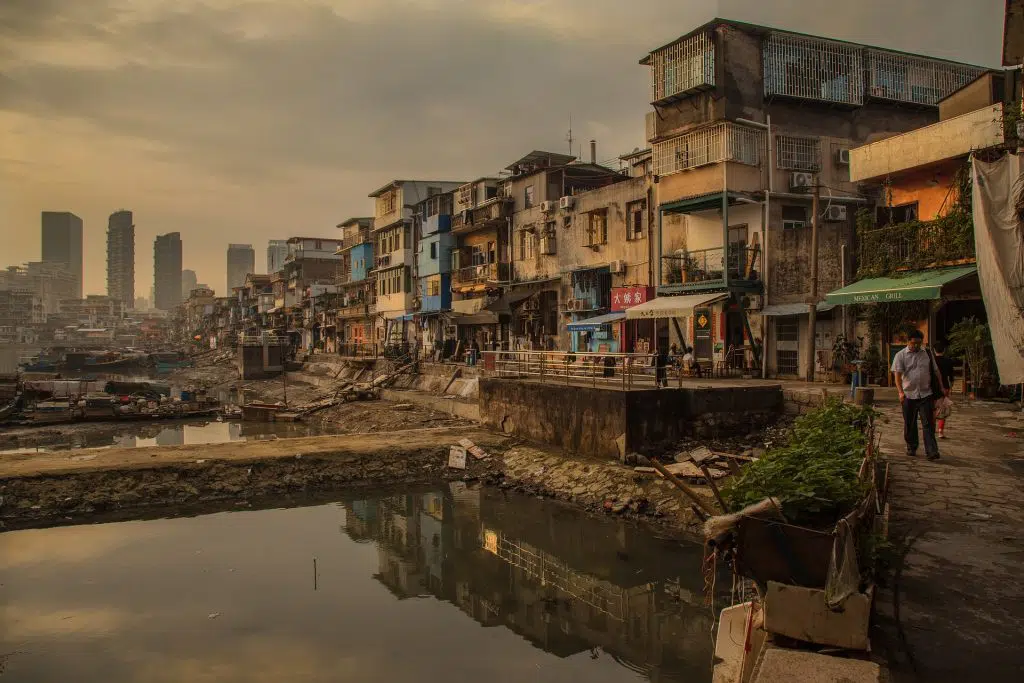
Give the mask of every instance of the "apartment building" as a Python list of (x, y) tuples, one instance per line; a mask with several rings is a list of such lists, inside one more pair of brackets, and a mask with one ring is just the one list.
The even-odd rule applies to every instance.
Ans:
[(372, 233), (373, 217), (352, 217), (337, 225), (342, 237), (338, 252), (341, 257), (337, 280), (340, 296), (336, 313), (338, 349), (342, 355), (359, 355), (367, 352), (372, 353), (376, 337), (376, 286), (374, 274), (374, 247)]
[(83, 276), (83, 220), (72, 212), (62, 211), (42, 211), (41, 216), (41, 262), (55, 265), (60, 265), (73, 276), (75, 284), (70, 296), (80, 298), (82, 294)]
[(226, 258), (227, 292), (244, 285), (247, 274), (255, 272), (255, 252), (251, 244), (229, 244), (227, 249)]
[(155, 237), (154, 245), (154, 306), (158, 309), (168, 311), (172, 310), (183, 300), (182, 293), (182, 242), (178, 231)]
[(417, 238), (416, 246), (417, 268), (416, 293), (414, 301), (420, 333), (418, 337), (426, 353), (431, 354), (443, 350), (445, 342), (449, 342), (449, 355), (453, 350), (450, 345), (456, 335), (448, 334), (451, 308), (451, 271), (454, 240), (451, 230), (454, 201), (454, 192), (442, 192), (428, 197), (415, 205), (413, 213), (413, 230)]
[(134, 282), (135, 274), (135, 226), (132, 212), (123, 209), (110, 214), (108, 221), (107, 244), (107, 295), (122, 301), (124, 309), (130, 309), (134, 306), (135, 298)]
[(302, 237), (293, 237), (288, 240), (289, 252), (279, 279), (272, 277), (272, 283), (275, 287), (275, 294), (282, 293), (280, 303), (275, 302), (283, 316), (283, 325), (293, 344), (307, 349), (319, 341), (321, 325), (315, 324), (308, 306), (303, 302), (311, 296), (318, 297), (335, 287), (341, 256), (338, 252), (343, 240), (334, 238)]
[(462, 183), (446, 181), (412, 180), (394, 180), (368, 195), (375, 200), (373, 231), (376, 284), (377, 291), (376, 306), (377, 314), (384, 328), (384, 343), (389, 344), (403, 344), (415, 340), (415, 328), (411, 324), (414, 311), (416, 269), (415, 236), (413, 229), (413, 207), (429, 197), (457, 189)]
[[(651, 71), (651, 109), (645, 122), (656, 186), (655, 237), (657, 299), (628, 311), (627, 318), (655, 320), (657, 346), (681, 340), (694, 348), (698, 358), (717, 367), (749, 367), (773, 375), (801, 377), (814, 348), (831, 348), (835, 336), (845, 331), (823, 295), (852, 277), (855, 212), (869, 203), (850, 176), (850, 147), (936, 122), (939, 100), (986, 72), (983, 68), (878, 48), (717, 19), (648, 54), (640, 62)], [(809, 289), (812, 193), (820, 187), (818, 291), (814, 298), (821, 312), (815, 332), (808, 329)]]

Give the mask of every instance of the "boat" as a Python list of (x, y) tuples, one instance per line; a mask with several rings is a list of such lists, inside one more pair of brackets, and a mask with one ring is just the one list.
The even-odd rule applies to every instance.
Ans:
[(19, 412), (21, 408), (22, 398), (22, 394), (18, 393), (6, 404), (2, 407), (0, 407), (0, 422), (8, 419)]
[(192, 361), (183, 354), (179, 352), (154, 352), (149, 355), (148, 359), (150, 364), (157, 373), (167, 373), (175, 370), (192, 366)]

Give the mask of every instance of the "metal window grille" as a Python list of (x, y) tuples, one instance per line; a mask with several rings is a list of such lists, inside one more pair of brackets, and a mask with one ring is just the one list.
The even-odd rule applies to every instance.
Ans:
[(764, 131), (731, 124), (718, 124), (688, 133), (654, 145), (653, 156), (654, 174), (661, 176), (724, 161), (734, 161), (755, 166), (759, 165), (764, 143)]
[(655, 102), (696, 89), (715, 86), (715, 52), (714, 39), (710, 32), (704, 32), (655, 51), (651, 56), (651, 66), (652, 82), (651, 91), (652, 101)]
[(472, 199), (473, 185), (472, 183), (468, 183), (459, 187), (457, 191), (457, 201), (460, 206), (465, 207), (472, 207), (473, 203)]
[(820, 140), (813, 138), (778, 135), (776, 139), (776, 153), (777, 165), (778, 169), (798, 170), (816, 172), (821, 169), (821, 149)]
[(778, 33), (773, 33), (764, 39), (762, 47), (763, 55), (764, 85), (765, 95), (779, 95), (857, 105), (863, 104), (864, 98), (863, 59), (859, 47), (821, 39)]
[(867, 49), (868, 96), (878, 98), (927, 105), (937, 105), (940, 100), (984, 73), (984, 69), (874, 49)]

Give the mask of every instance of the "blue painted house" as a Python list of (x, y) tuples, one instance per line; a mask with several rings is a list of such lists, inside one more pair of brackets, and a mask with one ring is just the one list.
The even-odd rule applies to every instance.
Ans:
[(444, 341), (444, 321), (441, 314), (451, 310), (451, 255), (455, 242), (451, 230), (452, 220), (453, 192), (433, 194), (416, 206), (419, 231), (419, 240), (417, 246), (417, 293), (419, 300), (418, 314), (423, 343), (428, 352), (438, 348)]

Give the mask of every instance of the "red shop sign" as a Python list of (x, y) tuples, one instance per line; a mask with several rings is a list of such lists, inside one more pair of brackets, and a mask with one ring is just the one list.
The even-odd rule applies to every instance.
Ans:
[(654, 294), (654, 288), (643, 286), (612, 288), (612, 311), (620, 311), (625, 310), (633, 306), (644, 303), (653, 298)]

